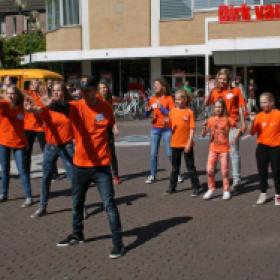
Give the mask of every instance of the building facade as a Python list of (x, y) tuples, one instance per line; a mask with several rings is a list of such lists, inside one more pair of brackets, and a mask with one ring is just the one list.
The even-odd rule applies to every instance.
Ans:
[(196, 88), (205, 88), (205, 77), (210, 74), (214, 74), (220, 67), (226, 66), (233, 70), (234, 75), (240, 75), (246, 88), (249, 79), (254, 78), (258, 85), (258, 92), (266, 90), (272, 91), (279, 99), (280, 73), (280, 1), (269, 0), (116, 0), (46, 0), (47, 16), (47, 52), (33, 54), (32, 62), (44, 62), (50, 65), (60, 62), (64, 66), (61, 70), (66, 77), (95, 74), (111, 81), (116, 96), (128, 90), (130, 83), (142, 83), (146, 89), (151, 87), (151, 82), (155, 77), (164, 76), (174, 88), (187, 79)]
[(20, 34), (28, 32), (28, 20), (32, 15), (33, 19), (33, 24), (34, 22), (33, 28), (39, 29), (43, 32), (47, 31), (46, 30), (45, 15), (45, 0), (25, 0), (21, 1), (9, 0), (0, 1), (0, 36), (5, 37), (11, 37)]

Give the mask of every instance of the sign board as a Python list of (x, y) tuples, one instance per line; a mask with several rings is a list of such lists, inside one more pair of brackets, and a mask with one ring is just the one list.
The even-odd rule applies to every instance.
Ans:
[(260, 5), (252, 7), (245, 4), (240, 5), (242, 6), (223, 5), (219, 5), (218, 14), (219, 23), (229, 23), (244, 22), (261, 21), (265, 21), (280, 20), (280, 4)]

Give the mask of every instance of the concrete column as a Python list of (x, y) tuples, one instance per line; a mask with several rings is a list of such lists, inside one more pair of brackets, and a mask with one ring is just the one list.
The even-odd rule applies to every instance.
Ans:
[(82, 26), (82, 50), (89, 50), (90, 48), (90, 37), (89, 18), (89, 1), (87, 0), (81, 0), (80, 3), (80, 22)]
[(161, 75), (161, 58), (151, 58), (150, 63), (150, 83), (152, 89), (154, 79), (160, 77)]
[(160, 44), (160, 4), (160, 0), (151, 0), (151, 47), (158, 47)]
[(91, 62), (92, 61), (82, 61), (82, 76), (90, 76), (92, 75)]

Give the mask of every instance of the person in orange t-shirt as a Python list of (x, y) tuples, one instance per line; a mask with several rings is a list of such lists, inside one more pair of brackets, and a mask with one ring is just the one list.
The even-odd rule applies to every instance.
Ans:
[(153, 112), (152, 125), (150, 137), (151, 137), (150, 160), (150, 174), (144, 183), (150, 184), (155, 182), (156, 178), (158, 162), (158, 156), (160, 141), (162, 137), (163, 139), (164, 149), (167, 156), (171, 161), (171, 150), (170, 146), (171, 130), (171, 124), (169, 118), (169, 113), (171, 109), (175, 107), (173, 99), (170, 95), (169, 86), (167, 82), (162, 78), (157, 78), (154, 82), (154, 87), (155, 95), (151, 97), (146, 106), (146, 112)]
[(275, 109), (275, 101), (273, 95), (267, 92), (260, 95), (260, 106), (263, 111), (257, 114), (255, 112), (251, 112), (250, 115), (251, 122), (249, 128), (251, 135), (257, 134), (257, 140), (256, 157), (260, 183), (260, 190), (261, 192), (256, 203), (259, 205), (263, 204), (267, 201), (268, 177), (268, 172), (269, 164), (271, 167), (275, 188), (275, 205), (280, 206), (280, 110)]
[(165, 194), (170, 194), (174, 193), (176, 189), (181, 162), (182, 152), (184, 155), (185, 163), (187, 168), (190, 173), (191, 177), (192, 189), (192, 196), (195, 197), (199, 195), (199, 191), (200, 185), (194, 161), (193, 140), (195, 127), (194, 114), (192, 110), (187, 107), (191, 99), (186, 90), (178, 90), (175, 94), (175, 100), (176, 108), (172, 108), (169, 115), (172, 127), (171, 145), (172, 155), (171, 159), (172, 165), (172, 169), (170, 177), (170, 182), (169, 187)]
[[(113, 181), (115, 185), (121, 184), (121, 180), (119, 176), (118, 167), (118, 163), (115, 146), (115, 142), (114, 135), (118, 135), (119, 131), (116, 122), (113, 126), (108, 129), (109, 139), (109, 145), (111, 152), (111, 156), (113, 177)], [(101, 98), (109, 103), (112, 108), (113, 108), (112, 94), (111, 93), (109, 89), (109, 86), (106, 81), (102, 80), (99, 82), (98, 89), (98, 93)]]
[[(215, 184), (215, 172), (216, 166), (218, 159), (220, 159), (223, 184), (223, 199), (228, 201), (231, 197), (229, 186), (230, 188), (229, 177), (229, 151), (230, 147), (229, 132), (231, 128), (236, 126), (236, 121), (227, 115), (226, 105), (223, 99), (218, 99), (214, 105), (214, 111), (213, 116), (209, 118), (207, 122), (205, 122), (203, 128), (202, 135), (204, 138), (209, 130), (210, 132), (210, 144), (207, 164), (208, 186), (208, 191), (204, 194), (203, 199), (210, 199), (213, 195), (216, 187)], [(240, 129), (236, 137), (239, 137)], [(231, 141), (237, 141), (235, 139)]]
[(24, 110), (23, 106), (24, 102), (24, 95), (16, 86), (12, 85), (7, 86), (4, 98), (0, 100), (0, 161), (2, 169), (2, 178), (0, 192), (0, 202), (8, 201), (10, 173), (10, 154), (13, 152), (16, 164), (22, 183), (22, 185), (26, 199), (22, 205), (22, 207), (27, 207), (33, 205), (30, 181), (24, 159), (25, 159), (27, 141), (24, 134)]
[(111, 160), (110, 151), (108, 143), (108, 128), (113, 126), (114, 122), (113, 110), (109, 104), (96, 96), (98, 82), (93, 77), (87, 79), (82, 88), (83, 99), (69, 102), (69, 117), (72, 124), (75, 143), (75, 148), (73, 160), (72, 197), (73, 231), (67, 238), (57, 243), (58, 248), (74, 244), (78, 244), (84, 242), (83, 228), (83, 213), (86, 194), (90, 184), (93, 182), (97, 185), (109, 222), (112, 235), (113, 248), (109, 256), (111, 258), (116, 258), (121, 257), (124, 253), (124, 248), (122, 240), (122, 232), (120, 216), (115, 202), (111, 168), (110, 169)]
[[(222, 68), (224, 69), (219, 70), (216, 77), (216, 87), (212, 91), (207, 102), (208, 105), (213, 105), (219, 99), (223, 99), (226, 105), (226, 108), (229, 115), (235, 122), (241, 121), (241, 129), (243, 134), (246, 129), (244, 116), (245, 106), (245, 101), (239, 88), (231, 86), (231, 71), (228, 69)], [(229, 132), (230, 152), (231, 163), (232, 173), (232, 180), (233, 178), (232, 189), (234, 190), (241, 185), (241, 165), (239, 143), (239, 137), (236, 136), (240, 134), (238, 129), (236, 127), (232, 127)]]
[(51, 92), (51, 97), (49, 98), (47, 93), (47, 89), (43, 89), (46, 93), (42, 94), (41, 101), (42, 105), (46, 105), (40, 107), (36, 106), (34, 100), (30, 100), (30, 104), (25, 104), (25, 109), (32, 110), (42, 118), (44, 122), (46, 138), (46, 143), (43, 154), (43, 174), (40, 191), (40, 203), (39, 207), (33, 215), (31, 215), (31, 218), (37, 218), (46, 215), (47, 211), (47, 206), (51, 182), (56, 161), (60, 157), (63, 161), (68, 179), (71, 180), (73, 171), (73, 166), (72, 162), (74, 150), (73, 145), (73, 135), (72, 126), (69, 117), (69, 112), (63, 112), (55, 110), (57, 104), (66, 106), (68, 101), (71, 99), (70, 95), (60, 82), (56, 82), (52, 85)]

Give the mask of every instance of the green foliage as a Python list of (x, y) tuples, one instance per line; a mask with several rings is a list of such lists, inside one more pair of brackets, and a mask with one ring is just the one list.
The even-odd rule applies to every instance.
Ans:
[(38, 31), (27, 34), (26, 33), (10, 38), (4, 38), (0, 39), (3, 43), (2, 64), (2, 68), (17, 68), (21, 67), (20, 63), (21, 57), (30, 53), (41, 52), (46, 50), (46, 44), (45, 35)]

